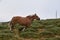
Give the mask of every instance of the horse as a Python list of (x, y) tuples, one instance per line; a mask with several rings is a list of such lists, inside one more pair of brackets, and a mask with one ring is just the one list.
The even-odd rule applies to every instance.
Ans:
[(33, 15), (29, 15), (25, 17), (18, 16), (14, 16), (9, 23), (10, 25), (10, 29), (12, 32), (14, 28), (14, 24), (15, 26), (18, 22), (19, 25), (26, 26), (24, 28), (20, 29), (20, 31), (23, 30), (23, 31), (31, 25), (32, 21), (34, 21), (34, 19), (39, 20), (41, 19), (35, 14)]

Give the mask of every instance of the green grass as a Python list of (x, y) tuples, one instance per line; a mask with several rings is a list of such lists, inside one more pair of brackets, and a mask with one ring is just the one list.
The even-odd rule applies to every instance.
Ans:
[[(45, 40), (60, 40), (60, 19), (48, 19), (46, 20), (42, 20), (38, 21), (38, 20), (33, 21), (30, 28), (25, 29), (25, 31), (18, 31), (16, 33), (18, 32), (19, 32), (19, 35), (22, 39), (20, 40), (26, 39), (30, 39), (31, 38), (35, 39), (42, 40), (41, 38), (43, 38)], [(10, 31), (8, 26), (8, 22), (2, 22), (4, 23), (0, 24), (0, 40), (19, 40), (15, 37), (15, 33), (14, 32), (12, 32)], [(16, 24), (15, 27), (17, 29), (22, 28), (20, 27), (24, 27), (18, 24)], [(59, 37), (56, 37), (56, 35), (59, 35)], [(43, 29), (44, 29), (44, 30), (43, 31)], [(17, 35), (18, 35), (18, 34), (17, 34)]]

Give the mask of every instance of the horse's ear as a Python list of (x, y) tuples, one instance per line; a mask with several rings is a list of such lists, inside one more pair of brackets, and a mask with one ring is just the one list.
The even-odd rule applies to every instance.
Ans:
[(38, 15), (36, 13), (33, 15)]

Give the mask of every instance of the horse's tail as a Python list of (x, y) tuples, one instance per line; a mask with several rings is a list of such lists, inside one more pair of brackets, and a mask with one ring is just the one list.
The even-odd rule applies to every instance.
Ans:
[(8, 26), (11, 31), (12, 21), (9, 21)]

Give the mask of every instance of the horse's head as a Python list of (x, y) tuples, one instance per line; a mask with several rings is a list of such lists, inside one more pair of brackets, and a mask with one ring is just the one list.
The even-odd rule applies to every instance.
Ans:
[(39, 20), (41, 19), (35, 14), (34, 15), (30, 15), (26, 17), (30, 19), (32, 20), (36, 20), (34, 19)]
[(40, 20), (40, 18), (36, 15), (38, 14), (33, 14), (35, 15), (32, 15), (33, 20), (36, 19), (36, 20)]

